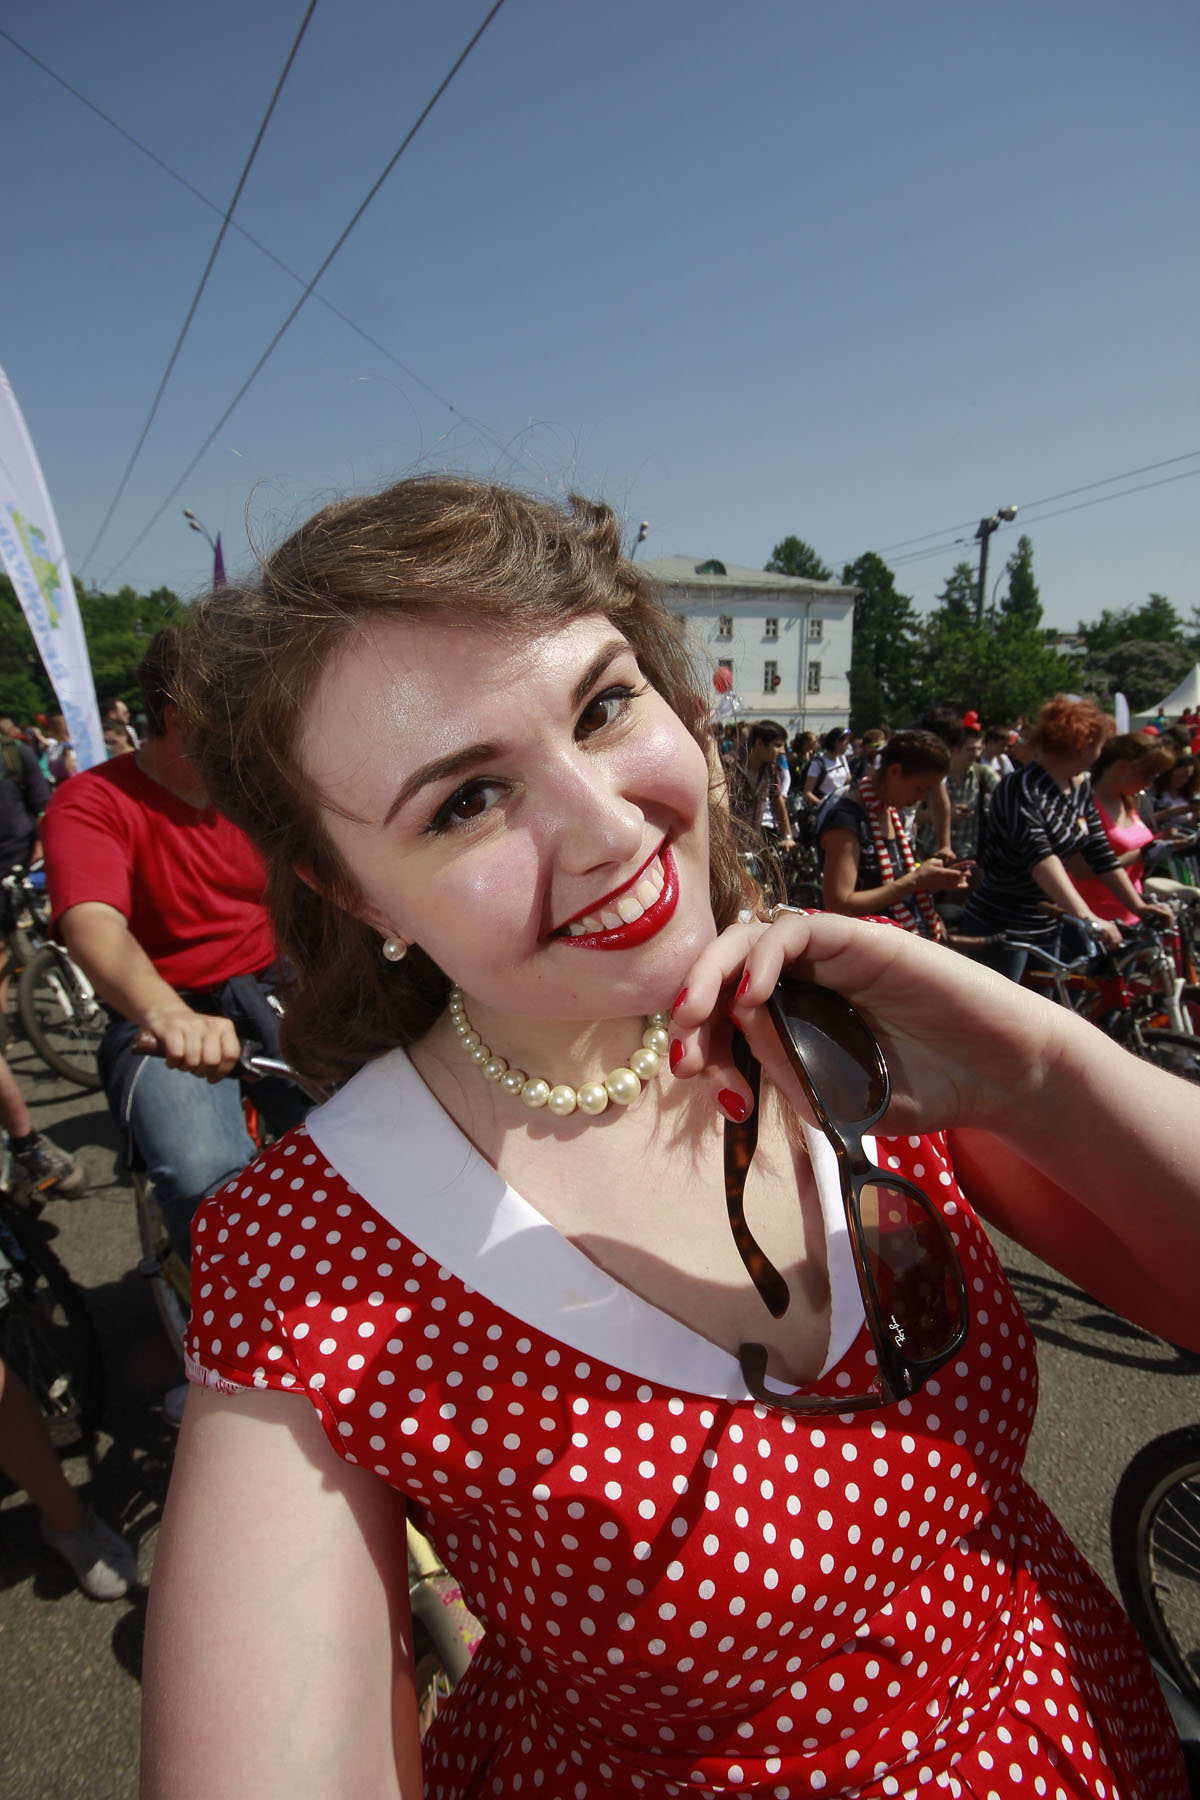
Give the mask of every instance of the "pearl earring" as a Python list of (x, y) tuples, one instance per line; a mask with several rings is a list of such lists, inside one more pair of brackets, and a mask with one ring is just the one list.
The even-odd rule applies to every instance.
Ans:
[(405, 956), (409, 947), (404, 941), (394, 936), (389, 936), (383, 942), (381, 948), (383, 957), (390, 962), (395, 963), (401, 961)]

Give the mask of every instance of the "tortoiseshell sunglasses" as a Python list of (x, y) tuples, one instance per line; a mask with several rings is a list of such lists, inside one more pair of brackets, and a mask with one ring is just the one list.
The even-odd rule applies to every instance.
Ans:
[[(954, 1354), (966, 1336), (969, 1307), (960, 1259), (945, 1222), (928, 1197), (908, 1179), (880, 1168), (864, 1154), (863, 1140), (882, 1119), (890, 1101), (890, 1079), (880, 1047), (859, 1013), (836, 992), (784, 975), (768, 1003), (769, 1013), (786, 1055), (837, 1158), (842, 1195), (864, 1308), (877, 1356), (877, 1372), (871, 1391), (850, 1395), (783, 1393), (766, 1387), (767, 1350), (761, 1343), (742, 1344), (738, 1359), (749, 1392), (765, 1405), (801, 1413), (837, 1413), (884, 1406), (918, 1392), (928, 1377)], [(746, 1122), (725, 1124), (725, 1196), (735, 1243), (760, 1295), (774, 1318), (786, 1313), (790, 1297), (786, 1282), (751, 1235), (743, 1208), (744, 1187), (758, 1137), (760, 1068), (742, 1035), (734, 1032), (734, 1060), (755, 1095), (755, 1106)]]

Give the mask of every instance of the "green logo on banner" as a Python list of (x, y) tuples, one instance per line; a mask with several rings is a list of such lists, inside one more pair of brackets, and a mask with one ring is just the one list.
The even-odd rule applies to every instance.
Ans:
[(11, 517), (19, 535), (34, 577), (46, 605), (51, 629), (57, 629), (61, 622), (61, 613), (57, 597), (61, 587), (60, 579), (54, 563), (45, 553), (47, 549), (46, 539), (41, 529), (26, 519), (13, 508), (9, 508)]

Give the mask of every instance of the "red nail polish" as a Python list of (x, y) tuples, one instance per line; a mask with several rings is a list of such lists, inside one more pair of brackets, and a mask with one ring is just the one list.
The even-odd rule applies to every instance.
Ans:
[(670, 1042), (668, 1055), (670, 1068), (673, 1072), (685, 1053), (683, 1043), (677, 1039)]
[(748, 971), (744, 973), (736, 992), (735, 998), (741, 998), (746, 992), (750, 984), (750, 976)]
[(749, 1114), (749, 1105), (739, 1094), (732, 1090), (724, 1089), (718, 1095), (718, 1103), (720, 1107), (733, 1122), (742, 1123)]
[(670, 1010), (672, 1015), (674, 1014), (686, 999), (688, 991), (686, 987), (679, 993)]

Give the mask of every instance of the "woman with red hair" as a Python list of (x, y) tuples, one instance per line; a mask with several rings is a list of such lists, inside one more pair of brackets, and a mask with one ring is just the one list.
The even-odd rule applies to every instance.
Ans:
[[(1091, 923), (1110, 944), (1120, 942), (1120, 930), (1112, 920), (1099, 920), (1067, 871), (1073, 858), (1080, 856), (1126, 911), (1137, 916), (1162, 910), (1137, 892), (1109, 843), (1092, 794), (1089, 772), (1114, 725), (1091, 701), (1059, 695), (1045, 704), (1030, 734), (1033, 758), (1001, 782), (992, 800), (980, 878), (964, 912), (961, 929), (968, 935), (1003, 935), (1018, 946), (979, 951), (978, 959), (1019, 982), (1031, 949), (1057, 953), (1063, 926), (1062, 914)], [(1059, 914), (1044, 908), (1048, 900)]]

